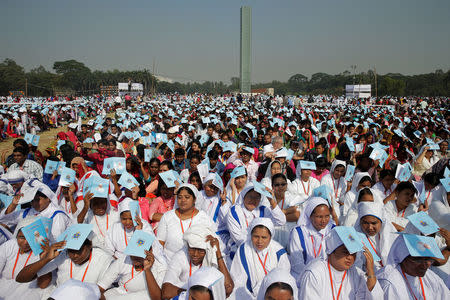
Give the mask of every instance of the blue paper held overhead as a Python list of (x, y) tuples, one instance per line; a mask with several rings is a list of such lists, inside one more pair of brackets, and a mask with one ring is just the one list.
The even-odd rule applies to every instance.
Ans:
[(112, 158), (108, 158), (104, 159), (102, 174), (105, 175), (110, 175), (111, 170), (114, 169), (117, 175), (118, 174), (122, 174), (125, 170), (126, 172), (126, 159), (123, 157), (110, 157)]
[(341, 240), (349, 252), (350, 253), (352, 254), (356, 252), (363, 251), (363, 245), (360, 238), (359, 234), (356, 231), (354, 227), (339, 226), (335, 226), (333, 230), (335, 230)]
[(371, 253), (374, 260), (375, 261), (380, 261), (381, 259), (375, 251), (371, 245), (368, 239), (364, 233), (358, 232), (357, 232), (360, 238), (361, 242), (370, 252)]
[(138, 181), (130, 174), (128, 172), (124, 172), (120, 177), (119, 181), (118, 179), (118, 184), (123, 187), (124, 187), (129, 190), (139, 185)]
[(140, 216), (138, 217), (142, 219), (141, 212), (140, 208), (139, 203), (138, 201), (131, 201), (129, 204), (130, 214), (131, 212), (132, 219), (134, 226), (137, 226), (138, 224), (136, 221), (136, 216)]
[(164, 182), (168, 188), (172, 188), (176, 186), (175, 184), (176, 180), (179, 184), (182, 184), (182, 181), (179, 175), (176, 171), (172, 170), (168, 170), (170, 171), (163, 172), (159, 174), (160, 177)]
[(49, 234), (49, 231), (47, 234), (46, 229), (41, 219), (37, 219), (37, 220), (30, 224), (22, 228), (21, 230), (29, 245), (34, 255), (38, 255), (44, 251), (40, 248), (46, 238), (48, 238)]
[(76, 224), (71, 226), (65, 231), (57, 238), (57, 242), (66, 241), (65, 249), (79, 250), (92, 231), (93, 225), (91, 224)]
[(126, 255), (139, 257), (146, 258), (145, 251), (149, 251), (155, 239), (155, 236), (144, 231), (140, 230), (135, 230), (124, 252)]
[(419, 212), (414, 214), (407, 217), (412, 224), (425, 235), (429, 235), (435, 233), (439, 231), (439, 227), (437, 223), (426, 213), (422, 211)]
[(332, 189), (327, 185), (324, 184), (314, 189), (313, 192), (314, 197), (320, 197), (328, 201), (330, 206), (332, 205), (332, 201), (331, 203), (333, 193)]
[(408, 249), (410, 255), (414, 257), (433, 257), (441, 259), (445, 259), (444, 258), (434, 238), (433, 237), (423, 236), (411, 234), (403, 234), (404, 241)]
[(254, 190), (263, 196), (268, 197), (266, 198), (271, 198), (273, 197), (271, 193), (270, 192), (266, 190), (266, 186), (265, 185), (260, 183), (255, 180), (252, 181), (254, 188)]
[(351, 181), (353, 177), (355, 170), (355, 166), (351, 165), (347, 165), (346, 172), (344, 177), (346, 181)]
[(64, 167), (61, 172), (61, 176), (58, 185), (62, 186), (67, 187), (71, 185), (75, 182), (76, 176), (76, 172), (72, 169)]

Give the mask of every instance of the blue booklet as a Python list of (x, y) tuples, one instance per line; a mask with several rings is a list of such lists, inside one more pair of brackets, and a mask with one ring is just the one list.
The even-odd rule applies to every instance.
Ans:
[(133, 222), (134, 226), (136, 226), (138, 225), (136, 221), (136, 216), (138, 216), (142, 219), (139, 203), (139, 201), (132, 201), (129, 203), (129, 207)]
[(61, 172), (61, 176), (58, 184), (61, 186), (67, 187), (72, 185), (75, 181), (76, 176), (76, 172), (73, 169), (64, 167)]
[(123, 187), (130, 190), (134, 187), (139, 185), (138, 181), (132, 175), (127, 172), (124, 172), (120, 177), (119, 181), (118, 179), (118, 184)]
[(351, 165), (347, 165), (346, 172), (344, 177), (346, 181), (351, 181), (353, 177), (355, 170), (355, 166)]
[(146, 257), (145, 252), (146, 250), (149, 251), (155, 239), (155, 236), (144, 231), (140, 230), (136, 230), (133, 234), (124, 252), (126, 254), (130, 256), (135, 256), (144, 258)]
[(65, 231), (57, 238), (57, 242), (66, 241), (66, 246), (62, 249), (68, 249), (79, 250), (90, 233), (91, 233), (93, 226), (92, 224), (76, 224), (71, 226)]
[(114, 169), (117, 175), (118, 174), (122, 174), (125, 170), (126, 172), (126, 159), (123, 157), (110, 157), (112, 158), (108, 158), (104, 159), (102, 175), (110, 175), (111, 170)]
[(40, 218), (38, 219), (32, 223), (22, 228), (21, 230), (29, 245), (34, 255), (38, 255), (44, 251), (41, 248), (41, 244), (43, 244), (44, 240), (48, 237), (46, 229), (42, 220)]
[(45, 168), (44, 173), (49, 174), (53, 174), (54, 171), (57, 170), (59, 175), (61, 175), (61, 172), (62, 170), (65, 166), (65, 162), (61, 161), (57, 161), (47, 160)]
[(153, 153), (153, 149), (144, 149), (144, 161), (146, 162), (150, 162), (151, 158), (152, 160)]
[(359, 234), (362, 244), (367, 248), (368, 248), (373, 257), (374, 261), (380, 261), (381, 259), (377, 254), (373, 248), (372, 247), (365, 234), (360, 232), (356, 232)]
[(437, 223), (426, 213), (422, 211), (419, 212), (414, 214), (407, 217), (412, 224), (425, 235), (429, 235), (439, 231), (439, 227)]

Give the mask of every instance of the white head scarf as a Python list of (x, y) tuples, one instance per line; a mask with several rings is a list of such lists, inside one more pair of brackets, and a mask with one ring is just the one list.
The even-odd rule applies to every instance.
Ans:
[(402, 234), (399, 234), (399, 235), (396, 239), (392, 245), (387, 261), (387, 264), (397, 264), (401, 263), (404, 259), (410, 255), (409, 251), (407, 247)]
[(206, 236), (210, 235), (217, 239), (217, 237), (214, 231), (210, 228), (202, 224), (193, 224), (183, 235), (183, 240), (185, 243), (187, 250), (187, 246), (193, 248), (197, 248), (205, 250), (206, 252), (202, 265), (207, 266), (211, 266), (216, 267), (218, 266), (216, 254), (217, 249), (211, 246), (210, 242), (206, 242)]
[(264, 300), (267, 289), (274, 283), (283, 283), (288, 284), (292, 288), (293, 292), (293, 299), (296, 300), (298, 299), (298, 291), (295, 279), (292, 276), (287, 270), (279, 268), (275, 268), (267, 274), (264, 278), (262, 282), (258, 293), (257, 300)]
[(128, 197), (124, 199), (118, 204), (118, 208), (119, 214), (120, 214), (125, 211), (130, 211), (129, 205), (134, 201), (136, 201), (129, 198)]
[[(254, 190), (254, 187), (252, 183), (248, 183), (241, 192), (236, 200), (236, 204), (243, 204), (245, 196), (249, 191)], [(263, 201), (264, 196), (261, 195), (260, 206)]]
[(271, 179), (272, 177), (271, 170), (273, 163), (279, 163), (282, 170), (283, 166), (280, 161), (276, 160), (275, 160), (271, 162), (270, 163), (265, 173), (264, 179), (265, 178)]
[(197, 200), (199, 196), (199, 192), (197, 188), (192, 184), (186, 183), (184, 183), (179, 186), (178, 191), (182, 188), (185, 187), (191, 190), (194, 194), (194, 201), (196, 201)]
[(330, 171), (331, 176), (332, 180), (334, 180), (333, 173), (336, 167), (340, 165), (344, 166), (345, 169), (346, 167), (346, 162), (341, 160), (336, 160), (338, 159), (334, 160), (331, 166)]
[(362, 179), (367, 176), (367, 177), (371, 177), (369, 173), (367, 172), (359, 172), (355, 174), (353, 178), (352, 183), (351, 191), (356, 195), (358, 192), (357, 188), (361, 180)]
[(336, 230), (332, 229), (330, 233), (326, 238), (326, 253), (329, 255), (333, 252), (340, 246), (344, 244), (339, 236), (336, 231)]
[[(328, 201), (320, 197), (312, 197), (305, 201), (305, 209), (303, 210), (297, 223), (297, 225), (302, 225), (307, 226), (311, 224), (310, 217), (315, 208), (320, 205), (327, 205), (328, 208), (330, 206), (329, 205)], [(331, 217), (330, 220), (331, 222)]]
[(18, 223), (16, 227), (13, 235), (16, 237), (20, 229), (31, 224), (35, 221), (37, 220), (37, 218), (33, 216), (29, 216), (25, 218), (20, 218)]
[(220, 271), (215, 268), (211, 267), (206, 267), (206, 266), (196, 270), (188, 280), (187, 284), (182, 289), (186, 289), (185, 299), (189, 299), (189, 289), (194, 286), (202, 286), (208, 288), (212, 292), (214, 300), (226, 300), (226, 295), (224, 283), (224, 275)]
[(99, 299), (101, 295), (99, 288), (96, 284), (84, 282), (78, 280), (70, 279), (53, 291), (50, 297), (56, 300), (73, 300), (77, 299), (91, 300), (95, 300)]
[(271, 235), (272, 238), (274, 234), (274, 226), (272, 221), (270, 218), (266, 218), (256, 217), (258, 218), (254, 218), (249, 225), (248, 229), (247, 240), (249, 240), (251, 243), (251, 233), (255, 227), (261, 225), (267, 228), (269, 231)]
[(21, 170), (11, 170), (2, 176), (2, 179), (4, 179), (10, 184), (18, 183), (19, 182), (23, 182), (29, 179), (31, 176), (27, 173)]

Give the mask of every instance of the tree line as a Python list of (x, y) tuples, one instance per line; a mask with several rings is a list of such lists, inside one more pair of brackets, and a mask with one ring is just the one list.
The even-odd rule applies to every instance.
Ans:
[[(25, 91), (28, 96), (52, 96), (58, 91), (65, 91), (69, 95), (88, 95), (99, 94), (102, 86), (117, 86), (117, 82), (126, 82), (130, 79), (134, 82), (143, 83), (146, 95), (152, 92), (163, 93), (172, 93), (177, 92), (183, 94), (199, 93), (216, 94), (229, 94), (239, 90), (239, 78), (233, 76), (230, 83), (208, 81), (189, 83), (159, 81), (148, 69), (130, 71), (110, 70), (106, 71), (92, 70), (83, 63), (75, 60), (58, 61), (53, 63), (53, 72), (40, 66), (26, 72), (24, 68), (11, 59), (7, 58), (0, 63), (0, 95), (5, 96), (11, 91)], [(315, 73), (310, 78), (300, 73), (290, 77), (287, 82), (277, 81), (253, 84), (251, 88), (274, 88), (275, 94), (294, 94), (299, 95), (320, 94), (343, 95), (347, 84), (372, 84), (372, 95), (385, 96), (450, 96), (450, 71), (437, 70), (433, 73), (414, 75), (405, 75), (398, 73), (391, 73), (383, 75), (375, 74), (373, 70), (352, 74), (348, 71), (333, 75), (325, 73)]]

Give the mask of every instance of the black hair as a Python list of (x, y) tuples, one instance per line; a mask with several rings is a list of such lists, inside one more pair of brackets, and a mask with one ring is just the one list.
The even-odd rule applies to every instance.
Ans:
[(395, 175), (394, 171), (390, 169), (383, 169), (382, 171), (381, 169), (380, 175), (380, 179), (384, 179), (385, 177), (390, 176), (394, 177)]
[(21, 147), (25, 149), (27, 154), (28, 154), (29, 150), (29, 146), (25, 140), (21, 138), (14, 140), (13, 145), (15, 148), (20, 147)]
[(358, 185), (363, 182), (367, 181), (371, 181), (370, 182), (372, 186), (372, 180), (370, 176), (365, 176), (361, 178), (358, 184)]
[(164, 165), (168, 167), (169, 170), (173, 170), (174, 168), (174, 167), (171, 161), (167, 160), (166, 160), (162, 162), (161, 161), (160, 167), (164, 166)]
[(417, 191), (415, 187), (411, 182), (407, 181), (403, 181), (398, 184), (396, 188), (396, 191), (400, 193), (401, 192), (408, 189), (414, 192), (415, 193), (417, 193)]
[(284, 282), (274, 282), (266, 289), (265, 296), (273, 289), (277, 289), (289, 291), (290, 295), (292, 296), (294, 295), (293, 288), (288, 284)]
[(192, 292), (192, 291), (197, 292), (205, 293), (209, 293), (210, 297), (210, 299), (214, 299), (213, 295), (211, 290), (210, 290), (206, 287), (199, 285), (195, 285), (191, 287), (190, 287), (189, 291)]
[(327, 161), (325, 157), (321, 157), (317, 158), (316, 162), (316, 166), (317, 168), (321, 168), (325, 169), (327, 166)]
[(159, 167), (161, 163), (159, 159), (157, 158), (152, 158), (149, 163), (149, 165), (151, 165), (156, 162), (158, 165)]
[(184, 156), (185, 154), (185, 150), (182, 148), (178, 148), (176, 149), (175, 150), (175, 156)]
[(425, 181), (434, 187), (437, 187), (435, 186), (439, 185), (440, 181), (439, 175), (435, 173), (428, 173), (423, 176), (424, 183)]
[(358, 197), (357, 202), (359, 203), (361, 199), (364, 195), (369, 195), (373, 196), (373, 194), (369, 188), (365, 188), (361, 189), (358, 195)]
[(287, 179), (285, 175), (281, 173), (278, 173), (272, 176), (272, 181), (271, 179), (272, 184), (272, 186), (275, 181), (276, 180), (280, 178), (281, 178), (285, 181), (287, 182)]
[(208, 152), (208, 154), (207, 155), (210, 160), (218, 160), (219, 156), (218, 152), (216, 150), (212, 149)]
[(183, 190), (187, 191), (194, 199), (195, 202), (196, 198), (196, 197), (194, 193), (191, 189), (186, 186), (182, 186), (182, 187), (178, 189), (177, 193), (176, 193), (177, 195)]
[(28, 152), (28, 151), (29, 150), (24, 148), (20, 146), (15, 148), (14, 147), (13, 153), (16, 152), (18, 152), (25, 156), (27, 156)]
[(254, 234), (252, 233), (256, 230), (254, 229), (262, 228), (266, 229), (271, 237), (272, 237), (272, 235), (270, 231), (266, 226), (262, 225), (257, 225), (252, 229), (251, 234)]

